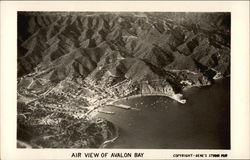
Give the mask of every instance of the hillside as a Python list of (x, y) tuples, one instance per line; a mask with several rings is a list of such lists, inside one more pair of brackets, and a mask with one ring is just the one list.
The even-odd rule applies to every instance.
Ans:
[[(20, 139), (36, 147), (55, 148), (62, 146), (66, 148), (74, 147), (79, 148), (98, 147), (105, 141), (115, 137), (114, 129), (108, 133), (111, 124), (103, 119), (100, 124), (90, 117), (91, 112), (95, 109), (124, 97), (139, 94), (163, 94), (178, 101), (183, 103), (181, 94), (183, 89), (195, 86), (211, 85), (214, 79), (230, 76), (230, 13), (164, 13), (160, 12), (152, 13), (123, 13), (117, 12), (111, 13), (51, 12), (18, 12), (18, 69), (18, 127), (22, 130), (29, 127), (30, 133), (23, 134), (32, 135), (36, 137), (25, 139), (21, 133)], [(63, 144), (54, 144), (55, 134), (70, 135), (79, 133), (65, 133), (66, 127), (54, 127), (68, 124), (64, 122), (73, 120), (84, 123), (78, 132), (85, 132), (84, 138), (69, 140), (74, 142), (84, 141), (85, 146), (74, 146), (64, 139)], [(50, 132), (39, 134), (34, 129), (38, 124), (42, 127), (47, 127)], [(87, 132), (88, 126), (96, 129)], [(51, 140), (49, 144), (45, 144), (46, 140)], [(37, 117), (36, 112), (43, 113)]]

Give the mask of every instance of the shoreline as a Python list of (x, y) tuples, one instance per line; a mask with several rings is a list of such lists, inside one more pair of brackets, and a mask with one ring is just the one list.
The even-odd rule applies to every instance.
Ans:
[(165, 94), (159, 93), (155, 93), (157, 94), (140, 94), (132, 95), (127, 97), (123, 97), (114, 101), (111, 102), (106, 105), (116, 105), (113, 103), (115, 103), (122, 100), (128, 100), (140, 97), (155, 96), (162, 96), (170, 98), (182, 104), (185, 104), (186, 102), (186, 100), (185, 99), (181, 99), (183, 95), (181, 94), (175, 94), (172, 96), (170, 96)]
[[(125, 97), (122, 97), (118, 99), (112, 101), (106, 104), (100, 105), (101, 106), (91, 108), (88, 112), (87, 110), (87, 115), (90, 119), (91, 118), (95, 117), (98, 112), (99, 112), (98, 109), (104, 106), (110, 105), (116, 107), (126, 109), (132, 109), (131, 105), (130, 107), (128, 107), (124, 108), (119, 106), (115, 106), (118, 104), (114, 104), (117, 102), (123, 100), (128, 100), (140, 97), (153, 96), (160, 96), (167, 97), (182, 104), (186, 104), (187, 100), (183, 98), (183, 94), (179, 93), (174, 94), (170, 96), (170, 95), (165, 94), (161, 93), (156, 93), (152, 94), (137, 94)], [(210, 86), (214, 84), (212, 83), (207, 83), (209, 84), (201, 85), (194, 85), (188, 86), (182, 89), (182, 91), (186, 91), (190, 89), (198, 87), (198, 88), (203, 87)], [(214, 81), (218, 81), (224, 79), (226, 78), (221, 78)]]
[[(160, 96), (167, 97), (182, 104), (184, 104), (186, 103), (186, 99), (183, 99), (183, 94), (178, 93), (171, 96), (166, 94), (161, 93), (157, 93), (153, 94), (138, 94), (120, 98), (106, 104), (96, 107), (92, 108), (92, 109), (90, 114), (88, 114), (89, 118), (94, 118), (99, 113), (109, 114), (113, 115), (115, 113), (110, 111), (106, 112), (98, 109), (104, 107), (102, 106), (107, 106), (109, 105), (114, 107), (118, 107), (119, 108), (128, 110), (132, 109), (134, 109), (130, 106), (125, 105), (125, 107), (121, 106), (117, 106), (121, 104), (114, 104), (117, 102), (123, 100), (128, 100), (140, 97), (155, 96)], [(119, 137), (119, 129), (114, 123), (110, 121), (115, 127), (115, 136), (111, 139), (105, 141), (101, 144), (99, 148), (105, 148), (115, 142)], [(186, 88), (183, 89), (183, 91), (186, 91), (192, 88), (199, 87), (207, 86), (211, 86), (213, 84), (205, 84), (207, 85), (194, 86), (190, 86)], [(121, 105), (123, 105), (122, 103)]]
[[(106, 148), (122, 148), (136, 143), (133, 136), (140, 138), (140, 133), (143, 134), (144, 130), (139, 130), (135, 134), (132, 130), (141, 126), (141, 119), (145, 117), (150, 117), (147, 124), (149, 123), (148, 127), (151, 127), (151, 123), (156, 124), (151, 118), (156, 119), (159, 117), (159, 122), (163, 127), (165, 122), (160, 120), (164, 119), (168, 120), (168, 118), (164, 118), (166, 113), (172, 116), (175, 112), (175, 117), (177, 117), (181, 114), (175, 111), (189, 111), (192, 113), (199, 113), (202, 111), (204, 111), (202, 107), (200, 110), (200, 102), (203, 102), (203, 100), (207, 100), (207, 102), (202, 103), (209, 112), (212, 108), (213, 113), (208, 113), (210, 114), (205, 116), (209, 117), (216, 113), (217, 113), (217, 107), (213, 107), (211, 108), (209, 102), (211, 100), (206, 97), (213, 93), (210, 99), (216, 101), (215, 105), (221, 106), (228, 109), (229, 105), (227, 107), (221, 104), (221, 99), (215, 98), (217, 97), (216, 92), (223, 96), (228, 93), (229, 85), (228, 80), (224, 81), (217, 81), (220, 83), (214, 83), (212, 88), (208, 87), (205, 87), (201, 89), (195, 89), (190, 92), (193, 94), (187, 94), (187, 98), (191, 103), (187, 103), (188, 108), (178, 107), (176, 109), (170, 110), (163, 112), (161, 109), (159, 110), (148, 107), (148, 109), (143, 114), (143, 116), (141, 116), (142, 113), (130, 113), (134, 111), (124, 112), (122, 110), (118, 110), (115, 118), (107, 115), (107, 120), (117, 125), (121, 128), (120, 133), (119, 139), (115, 141), (109, 146)], [(153, 101), (149, 101), (144, 97), (142, 101), (140, 97), (134, 101), (135, 103), (123, 101), (119, 102), (120, 103), (129, 104), (133, 107), (133, 104), (143, 101), (144, 99), (150, 103)], [(203, 124), (207, 124), (206, 119), (203, 118), (203, 115), (198, 115)], [(190, 127), (188, 121), (179, 121), (180, 127), (182, 129), (181, 123), (186, 122), (188, 127)], [(210, 146), (210, 142), (206, 140), (206, 138), (204, 135), (204, 144), (205, 142)], [(150, 116), (151, 114), (151, 111), (158, 113), (151, 117)], [(176, 103), (171, 107), (182, 106)], [(204, 127), (202, 133), (207, 133), (206, 128)], [(139, 146), (142, 144), (144, 144), (143, 141), (138, 141)], [(192, 114), (184, 114), (188, 117), (192, 117)], [(224, 101), (228, 103), (228, 99), (223, 98), (223, 102)], [(147, 139), (151, 135), (150, 131), (146, 137)], [(218, 134), (221, 130), (213, 130)], [(138, 107), (144, 107), (144, 104), (149, 104), (144, 102), (145, 103)], [(224, 114), (228, 115), (228, 113), (222, 112), (220, 114)], [(213, 122), (211, 124), (217, 123), (217, 119)], [(131, 114), (132, 118), (128, 120), (128, 118)], [(133, 124), (130, 126), (126, 126), (130, 123)], [(192, 123), (192, 118), (188, 119)], [(223, 118), (217, 118), (223, 121)], [(152, 103), (152, 107), (156, 104)], [(162, 131), (161, 127), (158, 131)], [(168, 146), (167, 142), (165, 146)], [(193, 144), (190, 143), (192, 147)], [(168, 105), (168, 102), (165, 104)], [(171, 124), (171, 121), (168, 123)], [(182, 135), (185, 137), (185, 134)], [(161, 136), (164, 138), (164, 135)], [(113, 110), (112, 108), (109, 110)], [(105, 115), (102, 117), (106, 117)], [(158, 125), (156, 128), (158, 129)], [(173, 128), (176, 126), (172, 126)], [(124, 134), (129, 133), (131, 134)], [(221, 125), (224, 126), (224, 124)], [(185, 129), (182, 130), (185, 131)], [(189, 141), (192, 142), (192, 140)], [(172, 103), (174, 102), (169, 102)]]
[(106, 140), (98, 147), (101, 148), (105, 148), (115, 142), (115, 139), (116, 141), (119, 137), (119, 128), (114, 124), (113, 123), (114, 122), (109, 122), (111, 123), (114, 125), (115, 129), (115, 135), (112, 139)]

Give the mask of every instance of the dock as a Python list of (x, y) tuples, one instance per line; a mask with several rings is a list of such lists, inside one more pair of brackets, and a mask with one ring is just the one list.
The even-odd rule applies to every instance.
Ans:
[(131, 106), (126, 105), (122, 104), (113, 104), (108, 106), (116, 107), (124, 109), (131, 109)]

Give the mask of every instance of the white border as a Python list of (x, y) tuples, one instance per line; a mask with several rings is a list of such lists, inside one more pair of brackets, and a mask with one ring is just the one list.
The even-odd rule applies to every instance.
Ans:
[[(189, 153), (199, 154), (212, 153), (224, 153), (229, 155), (228, 159), (246, 159), (250, 158), (249, 133), (249, 46), (249, 1), (207, 1), (203, 2), (197, 1), (177, 1), (165, 2), (161, 1), (153, 2), (147, 1), (127, 2), (121, 1), (117, 2), (113, 1), (106, 2), (102, 1), (88, 2), (51, 1), (25, 2), (1, 2), (1, 80), (1, 159), (71, 159), (70, 156), (73, 152), (128, 152), (144, 152), (144, 159), (175, 159), (173, 156), (174, 153), (180, 154)], [(123, 150), (119, 149), (16, 149), (16, 78), (17, 66), (16, 62), (17, 58), (17, 41), (16, 37), (17, 33), (17, 11), (160, 11), (164, 12), (169, 11), (182, 11), (186, 12), (190, 11), (197, 12), (231, 12), (232, 23), (231, 46), (231, 135), (231, 150), (162, 150), (149, 149), (145, 150), (133, 149), (127, 149)]]

